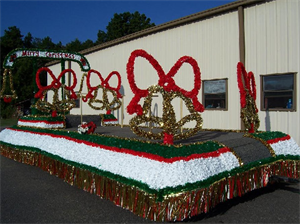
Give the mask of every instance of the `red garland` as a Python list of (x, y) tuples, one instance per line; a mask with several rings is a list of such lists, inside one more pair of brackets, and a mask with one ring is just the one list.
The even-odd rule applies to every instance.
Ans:
[(244, 108), (246, 107), (246, 91), (243, 83), (242, 76), (243, 75), (245, 81), (247, 84), (247, 77), (245, 69), (243, 63), (239, 62), (237, 65), (237, 75), (238, 85), (240, 93), (240, 99), (241, 107)]
[[(240, 101), (241, 107), (242, 109), (246, 107), (247, 106), (247, 102), (246, 97), (247, 99), (247, 93), (253, 99), (253, 103), (255, 108), (255, 112), (257, 115), (258, 111), (256, 104), (256, 87), (254, 74), (250, 71), (251, 72), (247, 73), (243, 64), (244, 63), (239, 62), (237, 65), (237, 77), (238, 85), (240, 93)], [(254, 128), (254, 124), (253, 121), (250, 125), (249, 131), (247, 132), (252, 133), (256, 132), (255, 131)]]
[(250, 128), (248, 132), (250, 133), (254, 133), (255, 132), (254, 128), (254, 124), (252, 122), (250, 125)]
[[(87, 78), (86, 82), (87, 82), (88, 91), (87, 95), (83, 99), (84, 102), (87, 102), (88, 99), (93, 97), (92, 93), (99, 88), (99, 85), (95, 86), (92, 87), (90, 82), (91, 76), (92, 73), (96, 73), (100, 80), (100, 85), (107, 89), (109, 89), (116, 92), (118, 98), (122, 98), (122, 96), (119, 91), (120, 91), (121, 83), (121, 78), (120, 74), (116, 71), (112, 71), (105, 80), (103, 78), (101, 74), (101, 73), (95, 70), (92, 69), (88, 71)], [(109, 84), (109, 82), (110, 78), (114, 75), (116, 75), (118, 80), (118, 84), (117, 87), (111, 87)]]
[[(256, 87), (255, 78), (253, 72), (249, 71), (251, 72), (247, 73), (244, 66), (242, 62), (239, 62), (237, 65), (237, 77), (238, 85), (240, 93), (240, 99), (241, 107), (244, 108), (246, 107), (246, 93), (247, 89), (250, 95), (254, 100), (255, 103), (256, 99)], [(258, 112), (258, 110), (256, 107), (256, 112)]]
[(117, 119), (103, 119), (104, 122), (117, 121), (119, 120)]
[(37, 123), (52, 124), (63, 124), (66, 122), (62, 121), (55, 121), (39, 120), (28, 120), (20, 119), (17, 121), (28, 123)]
[[(204, 112), (204, 107), (198, 100), (197, 96), (199, 91), (201, 87), (201, 76), (200, 69), (195, 59), (188, 56), (184, 56), (179, 59), (167, 74), (165, 73), (160, 65), (156, 59), (145, 51), (141, 49), (132, 52), (129, 58), (127, 65), (127, 77), (132, 91), (135, 95), (127, 107), (127, 112), (130, 114), (137, 113), (137, 115), (142, 115), (143, 111), (141, 106), (139, 102), (142, 97), (145, 97), (149, 94), (147, 89), (142, 89), (138, 88), (135, 82), (134, 73), (134, 65), (136, 57), (142, 57), (146, 59), (153, 67), (156, 71), (159, 77), (158, 85), (162, 86), (167, 92), (172, 91), (181, 92), (185, 96), (192, 99), (193, 104), (196, 111), (200, 112)], [(193, 67), (194, 75), (194, 88), (190, 91), (185, 90), (179, 87), (175, 82), (173, 78), (178, 71), (181, 67), (183, 63), (189, 63)]]
[(268, 144), (274, 144), (281, 141), (285, 141), (291, 139), (290, 135), (286, 135), (286, 136), (278, 138), (272, 139), (267, 141)]
[[(43, 91), (48, 90), (55, 86), (56, 82), (56, 78), (53, 73), (50, 69), (46, 67), (43, 67), (39, 69), (38, 70), (36, 74), (36, 83), (39, 89), (39, 91), (35, 94), (35, 98), (41, 98), (42, 100), (43, 96)], [(46, 86), (43, 86), (41, 85), (39, 75), (42, 71), (46, 71), (51, 77), (53, 81), (52, 81), (50, 85)]]
[[(77, 82), (76, 73), (71, 69), (66, 69), (62, 71), (58, 77), (58, 78), (55, 77), (53, 73), (50, 69), (46, 67), (39, 68), (36, 74), (36, 83), (39, 89), (39, 91), (35, 94), (35, 98), (43, 98), (43, 92), (52, 88), (60, 89), (58, 88), (60, 88), (62, 84), (60, 81), (60, 80), (65, 74), (65, 73), (69, 72), (72, 74), (73, 78), (73, 83), (70, 87), (66, 86), (64, 87), (71, 92), (71, 99), (77, 99), (77, 97), (74, 91), (74, 89), (76, 86)], [(40, 78), (39, 76), (41, 72), (42, 72), (45, 71), (51, 76), (52, 80), (51, 84), (47, 86), (42, 86), (40, 82)]]
[(164, 138), (163, 143), (169, 145), (173, 145), (174, 144), (173, 137), (174, 137), (173, 134), (169, 134), (165, 132), (164, 134)]
[(87, 123), (88, 128), (89, 128), (87, 133), (90, 134), (90, 133), (94, 133), (94, 132), (96, 128), (97, 127), (95, 123), (91, 121), (92, 122)]
[(87, 134), (94, 133), (94, 132), (96, 128), (97, 127), (95, 123), (91, 121), (92, 122), (82, 124), (81, 127), (84, 128), (88, 128)]
[(76, 86), (77, 82), (76, 73), (71, 69), (66, 69), (62, 71), (58, 78), (58, 82), (62, 76), (63, 77), (64, 74), (68, 72), (72, 74), (73, 78), (73, 83), (70, 87), (66, 86), (64, 87), (68, 90), (71, 91), (71, 99), (77, 99), (77, 96), (75, 92), (74, 93), (74, 89)]
[(10, 103), (12, 101), (12, 97), (7, 97), (6, 95), (3, 99), (4, 102), (6, 103)]
[(52, 117), (57, 117), (57, 111), (55, 110), (53, 111), (52, 112)]
[(249, 80), (249, 86), (251, 82), (251, 89), (249, 88), (250, 95), (253, 97), (254, 101), (256, 101), (256, 86), (254, 74), (250, 71), (248, 74)]

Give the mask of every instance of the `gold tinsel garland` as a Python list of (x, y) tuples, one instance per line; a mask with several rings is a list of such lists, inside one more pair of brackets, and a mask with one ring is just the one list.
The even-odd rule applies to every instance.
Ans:
[[(0, 95), (0, 99), (4, 99), (5, 102), (9, 102), (13, 99), (17, 99), (18, 97), (17, 98), (16, 92), (13, 87), (13, 84), (12, 71), (8, 69), (5, 69), (3, 75), (2, 90), (1, 88)], [(7, 78), (7, 74), (9, 77), (9, 81), (10, 89), (12, 93), (11, 95), (4, 94), (6, 88)]]
[[(69, 91), (65, 89), (65, 85), (63, 84), (62, 83), (62, 88), (64, 93), (65, 99), (59, 100), (59, 89), (57, 88), (53, 88), (46, 90), (43, 91), (43, 97), (38, 99), (34, 106), (33, 107), (43, 112), (50, 113), (54, 111), (65, 113), (69, 112), (70, 110), (76, 106), (75, 100), (71, 97)], [(53, 96), (52, 103), (49, 103), (47, 98), (46, 95), (49, 91), (53, 91)]]
[[(111, 90), (100, 85), (99, 85), (97, 89), (94, 91), (94, 95), (93, 97), (89, 99), (88, 105), (95, 110), (101, 110), (105, 109), (106, 111), (111, 110), (116, 110), (120, 108), (122, 104), (115, 91)], [(103, 92), (102, 99), (102, 100), (97, 99), (99, 89), (102, 89), (102, 94)], [(113, 99), (112, 102), (109, 102), (108, 97), (108, 92), (109, 92), (113, 95)], [(99, 104), (102, 106), (96, 106), (92, 104)]]
[(69, 184), (106, 199), (110, 200), (117, 205), (132, 212), (137, 215), (155, 221), (180, 221), (202, 213), (206, 213), (212, 208), (220, 203), (237, 196), (241, 196), (250, 191), (264, 187), (268, 184), (269, 176), (278, 175), (293, 178), (300, 178), (300, 161), (288, 160), (280, 160), (269, 164), (256, 167), (242, 173), (219, 180), (209, 186), (204, 188), (200, 188), (175, 194), (166, 195), (162, 201), (157, 201), (157, 196), (154, 194), (149, 194), (134, 186), (127, 185), (103, 176), (94, 173), (85, 169), (67, 164), (38, 153), (1, 145), (0, 147), (1, 155), (19, 162), (39, 167), (45, 171), (62, 179)]
[[(190, 98), (185, 97), (182, 93), (172, 91), (168, 92), (164, 90), (164, 88), (158, 85), (155, 85), (148, 88), (149, 93), (147, 97), (145, 97), (143, 108), (143, 113), (141, 116), (137, 115), (131, 119), (129, 124), (133, 132), (139, 136), (144, 137), (150, 139), (164, 139), (164, 134), (166, 133), (173, 136), (174, 140), (179, 139), (183, 139), (188, 138), (196, 134), (200, 129), (201, 131), (203, 121), (200, 114), (195, 110), (192, 102)], [(151, 111), (152, 98), (155, 93), (162, 93), (163, 101), (163, 114), (162, 118), (155, 116), (149, 115), (149, 111)], [(177, 97), (180, 97), (186, 105), (188, 110), (189, 110), (190, 114), (182, 118), (180, 121), (176, 122), (176, 117), (174, 109), (171, 101)], [(142, 130), (140, 125), (148, 122), (156, 125), (164, 131), (157, 133), (152, 132), (153, 128), (150, 128), (150, 131), (146, 131)], [(180, 130), (184, 124), (192, 121), (196, 121), (196, 124), (194, 128), (186, 129), (182, 134)]]
[[(101, 110), (106, 109), (107, 111), (110, 110), (116, 110), (120, 108), (122, 104), (120, 100), (117, 96), (117, 95), (116, 91), (113, 90), (105, 87), (101, 85), (98, 85), (96, 91), (95, 89), (93, 97), (89, 98), (89, 99), (85, 99), (86, 96), (83, 96), (82, 94), (84, 78), (87, 78), (87, 74), (85, 73), (84, 73), (81, 79), (79, 91), (77, 95), (77, 97), (82, 97), (84, 101), (87, 101), (88, 100), (88, 105), (92, 108), (96, 110)], [(102, 100), (97, 99), (99, 89), (102, 89)], [(108, 97), (108, 92), (110, 92), (113, 96), (113, 101), (111, 102), (109, 102)], [(99, 104), (102, 106), (96, 106), (92, 104)]]
[(251, 125), (253, 125), (253, 129), (256, 130), (258, 130), (260, 123), (259, 117), (257, 111), (256, 105), (254, 100), (253, 97), (251, 97), (247, 89), (246, 91), (246, 107), (242, 108), (241, 109), (241, 117), (247, 130), (251, 130), (252, 129)]
[(237, 80), (240, 94), (241, 114), (241, 119), (243, 120), (245, 127), (248, 131), (249, 133), (253, 133), (257, 131), (259, 127), (260, 123), (260, 121), (258, 115), (258, 110), (256, 104), (256, 87), (254, 74), (251, 71), (247, 73), (244, 66), (242, 62), (237, 63)]
[(79, 98), (81, 97), (80, 93), (81, 95), (83, 88), (84, 77), (85, 79), (87, 77), (87, 73), (84, 73), (81, 78), (80, 86), (77, 96)]

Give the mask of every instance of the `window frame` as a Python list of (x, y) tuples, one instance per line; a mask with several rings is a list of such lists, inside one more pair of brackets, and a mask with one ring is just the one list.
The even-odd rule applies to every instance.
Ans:
[[(220, 78), (216, 79), (212, 79), (202, 80), (202, 99), (203, 105), (205, 109), (205, 110), (216, 111), (228, 111), (228, 78)], [(218, 81), (220, 80), (224, 80), (225, 82), (225, 108), (206, 108), (205, 101), (205, 97), (206, 93), (205, 95), (204, 88), (205, 82), (212, 81)]]
[[(286, 72), (288, 73), (283, 73), (265, 74), (261, 74), (260, 77), (260, 86), (261, 84), (260, 91), (260, 107), (261, 111), (273, 111), (292, 112), (296, 112), (297, 106), (297, 77), (296, 72)], [(293, 101), (292, 108), (265, 108), (264, 105), (265, 98), (264, 95), (265, 95), (264, 88), (264, 77), (271, 76), (282, 76), (285, 75), (293, 75), (293, 88), (292, 93)], [(288, 90), (282, 90), (280, 91), (271, 91), (274, 92), (283, 92)]]

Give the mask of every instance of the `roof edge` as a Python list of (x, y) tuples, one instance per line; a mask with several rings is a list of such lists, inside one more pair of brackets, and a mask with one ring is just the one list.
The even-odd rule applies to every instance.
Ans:
[[(168, 22), (146, 29), (141, 31), (121, 37), (117, 39), (107, 42), (88, 48), (77, 53), (85, 55), (110, 47), (126, 42), (139, 38), (169, 29), (180, 26), (197, 21), (210, 17), (224, 13), (236, 10), (240, 7), (245, 7), (253, 5), (270, 1), (274, 0), (240, 0), (223, 5), (210, 9), (206, 10), (193, 14)], [(48, 66), (53, 65), (58, 63), (57, 61), (53, 61), (46, 64)]]

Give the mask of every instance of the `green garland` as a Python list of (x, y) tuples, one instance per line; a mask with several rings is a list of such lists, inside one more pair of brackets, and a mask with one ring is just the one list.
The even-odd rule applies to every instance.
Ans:
[(101, 114), (101, 116), (104, 120), (109, 119), (116, 119), (116, 117), (112, 114)]
[(42, 121), (65, 121), (65, 117), (61, 116), (54, 117), (50, 116), (24, 116), (20, 118), (22, 120), (26, 120), (31, 121), (29, 120)]
[(53, 134), (60, 135), (77, 139), (87, 141), (98, 144), (113, 147), (123, 148), (133, 150), (139, 152), (143, 152), (161, 156), (165, 158), (181, 157), (185, 157), (193, 154), (206, 153), (211, 152), (224, 147), (224, 146), (219, 143), (215, 141), (207, 141), (205, 142), (186, 145), (181, 145), (177, 146), (171, 145), (164, 145), (157, 143), (150, 143), (124, 138), (111, 137), (103, 136), (98, 134), (82, 135), (76, 132), (70, 132), (63, 130), (44, 129), (40, 129), (25, 127), (21, 127), (13, 126), (14, 129)]
[(282, 132), (276, 131), (272, 131), (274, 132), (262, 132), (249, 134), (257, 138), (259, 138), (265, 141), (272, 140), (272, 139), (281, 138), (286, 136), (288, 135)]

